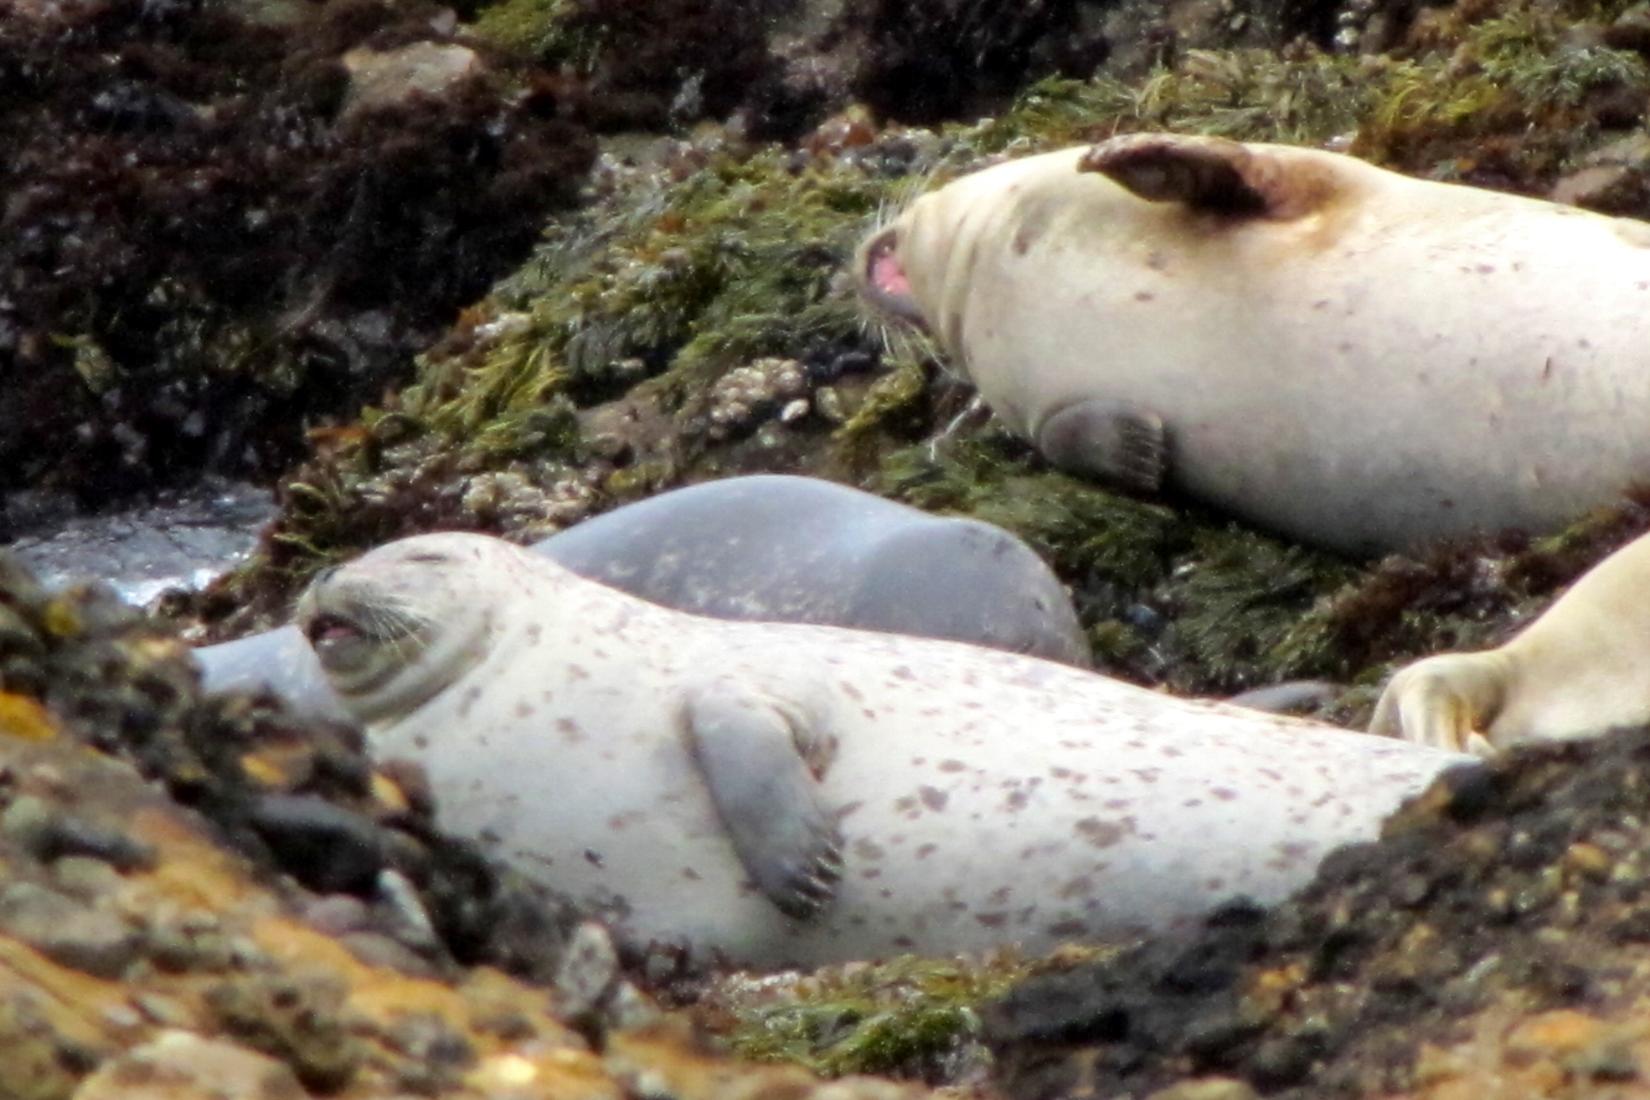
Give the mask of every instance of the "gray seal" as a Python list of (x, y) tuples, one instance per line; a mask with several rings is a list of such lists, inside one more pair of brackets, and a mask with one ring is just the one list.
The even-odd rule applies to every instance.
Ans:
[[(761, 475), (724, 479), (667, 492), (585, 521), (530, 547), (579, 574), (665, 606), (718, 618), (816, 623), (958, 640), (1088, 667), (1089, 648), (1067, 592), (1036, 552), (1004, 529), (973, 519), (938, 516), (830, 481), (788, 475)], [(335, 719), (346, 717), (299, 631), (287, 627), (196, 650), (207, 692), (270, 689), (304, 713)]]
[(602, 914), (625, 943), (678, 942), (741, 966), (815, 965), (908, 952), (936, 955), (1014, 945), (1038, 952), (1070, 939), (1119, 936), (1182, 925), (1237, 895), (1269, 904), (1304, 884), (1331, 849), (1375, 836), (1385, 815), (1447, 767), (1472, 758), (1234, 707), (1177, 699), (1053, 662), (953, 642), (823, 626), (707, 619), (641, 601), (496, 538), (449, 533), (398, 540), (318, 579), (299, 603), (297, 618), (380, 762), (408, 758), (426, 771), (442, 826)]

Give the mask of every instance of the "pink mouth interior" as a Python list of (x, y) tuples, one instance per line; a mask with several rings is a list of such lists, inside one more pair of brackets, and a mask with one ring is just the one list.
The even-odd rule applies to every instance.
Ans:
[(319, 645), (347, 637), (359, 635), (361, 631), (352, 624), (334, 616), (321, 615), (310, 625), (308, 633), (312, 645)]
[(894, 297), (910, 297), (911, 287), (903, 269), (890, 247), (884, 247), (877, 250), (871, 258), (868, 268), (869, 280), (879, 293)]

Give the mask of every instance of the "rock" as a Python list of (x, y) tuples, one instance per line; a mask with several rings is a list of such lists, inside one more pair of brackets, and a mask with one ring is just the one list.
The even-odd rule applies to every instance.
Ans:
[(47, 862), (73, 856), (99, 860), (123, 872), (150, 865), (153, 861), (153, 851), (118, 831), (51, 807), (39, 798), (25, 794), (14, 800), (0, 817), (0, 833), (23, 846), (37, 859)]
[(486, 70), (479, 56), (467, 47), (455, 44), (424, 41), (388, 51), (360, 48), (347, 51), (340, 59), (350, 75), (349, 89), (342, 110), (343, 118), (414, 101), (419, 97), (440, 98), (465, 81), (477, 79)]
[(116, 978), (140, 955), (144, 937), (117, 915), (91, 907), (63, 894), (29, 882), (14, 882), (0, 889), (0, 929), (35, 948), (52, 960), (85, 973), (104, 978)]
[(73, 1100), (304, 1100), (307, 1094), (290, 1068), (278, 1061), (221, 1040), (208, 1039), (183, 1031), (166, 1031), (156, 1038), (104, 1063), (73, 1093)]
[(286, 867), (308, 887), (317, 891), (362, 893), (370, 891), (385, 863), (387, 843), (383, 830), (368, 818), (312, 796), (267, 795), (257, 800), (249, 822), (278, 855)]
[(1573, 204), (1608, 213), (1635, 214), (1640, 212), (1645, 198), (1650, 195), (1650, 135), (1636, 133), (1595, 150), (1584, 159), (1581, 167), (1558, 180), (1549, 193), (1553, 201)]
[(347, 1085), (354, 1077), (366, 1052), (351, 1033), (351, 1022), (344, 1009), (347, 987), (332, 974), (252, 975), (227, 979), (208, 990), (206, 1000), (225, 1032), (287, 1063), (307, 1087), (327, 1093)]

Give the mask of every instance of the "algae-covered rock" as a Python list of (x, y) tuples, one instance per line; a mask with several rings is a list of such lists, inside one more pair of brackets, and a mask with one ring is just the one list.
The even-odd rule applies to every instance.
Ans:
[[(9, 139), (0, 175), (0, 357), (7, 395), (0, 405), (0, 494), (25, 486), (60, 488), (89, 503), (210, 469), (271, 475), (302, 453), (305, 428), (325, 417), (348, 417), (406, 375), (409, 357), (450, 325), (458, 309), (526, 255), (545, 213), (572, 202), (594, 150), (583, 129), (565, 118), (555, 92), (495, 53), (454, 41), (451, 15), (432, 2), (395, 5), (342, 0), (301, 6), (272, 21), (256, 5), (112, 2), (80, 5), (12, 4), (0, 26), (0, 127)], [(439, 81), (432, 74), (435, 56), (449, 61)]]
[(987, 1010), (987, 1036), (999, 1058), (1000, 1080), (1011, 1095), (1046, 1098), (1092, 1087), (1099, 1095), (1140, 1095), (1187, 1076), (1237, 1077), (1265, 1095), (1327, 1097), (1466, 1095), (1509, 1072), (1536, 1096), (1608, 1081), (1645, 1086), (1650, 970), (1644, 955), (1647, 839), (1643, 834), (1650, 779), (1650, 733), (1630, 730), (1593, 742), (1519, 750), (1482, 771), (1453, 772), (1391, 819), (1378, 842), (1342, 849), (1298, 898), (1267, 913), (1237, 906), (1215, 915), (1194, 935), (1157, 938), (1113, 958), (1033, 976)]

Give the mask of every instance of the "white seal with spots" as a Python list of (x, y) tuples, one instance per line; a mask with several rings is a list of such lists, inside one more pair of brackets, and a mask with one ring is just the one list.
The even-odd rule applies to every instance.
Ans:
[(1136, 134), (992, 166), (921, 197), (862, 246), (855, 268), (866, 300), (885, 313), (925, 328), (998, 416), (1058, 465), (1148, 492), (1167, 486), (1300, 539), (1359, 553), (1405, 548), (1441, 536), (1508, 527), (1550, 529), (1650, 476), (1650, 224), (1482, 189), (1415, 179), (1323, 150), (1164, 134)]
[(440, 822), (551, 886), (597, 906), (628, 942), (682, 941), (743, 966), (811, 965), (909, 951), (936, 954), (1015, 943), (1036, 951), (1065, 940), (1168, 928), (1239, 894), (1271, 903), (1304, 883), (1331, 848), (1372, 837), (1389, 811), (1461, 756), (1226, 706), (1174, 699), (1051, 662), (955, 643), (807, 625), (716, 621), (664, 609), (581, 578), (541, 557), (489, 536), (444, 533), (394, 542), (316, 580), (297, 614), (345, 704), (367, 725), (375, 755), (419, 761), (435, 789)]

